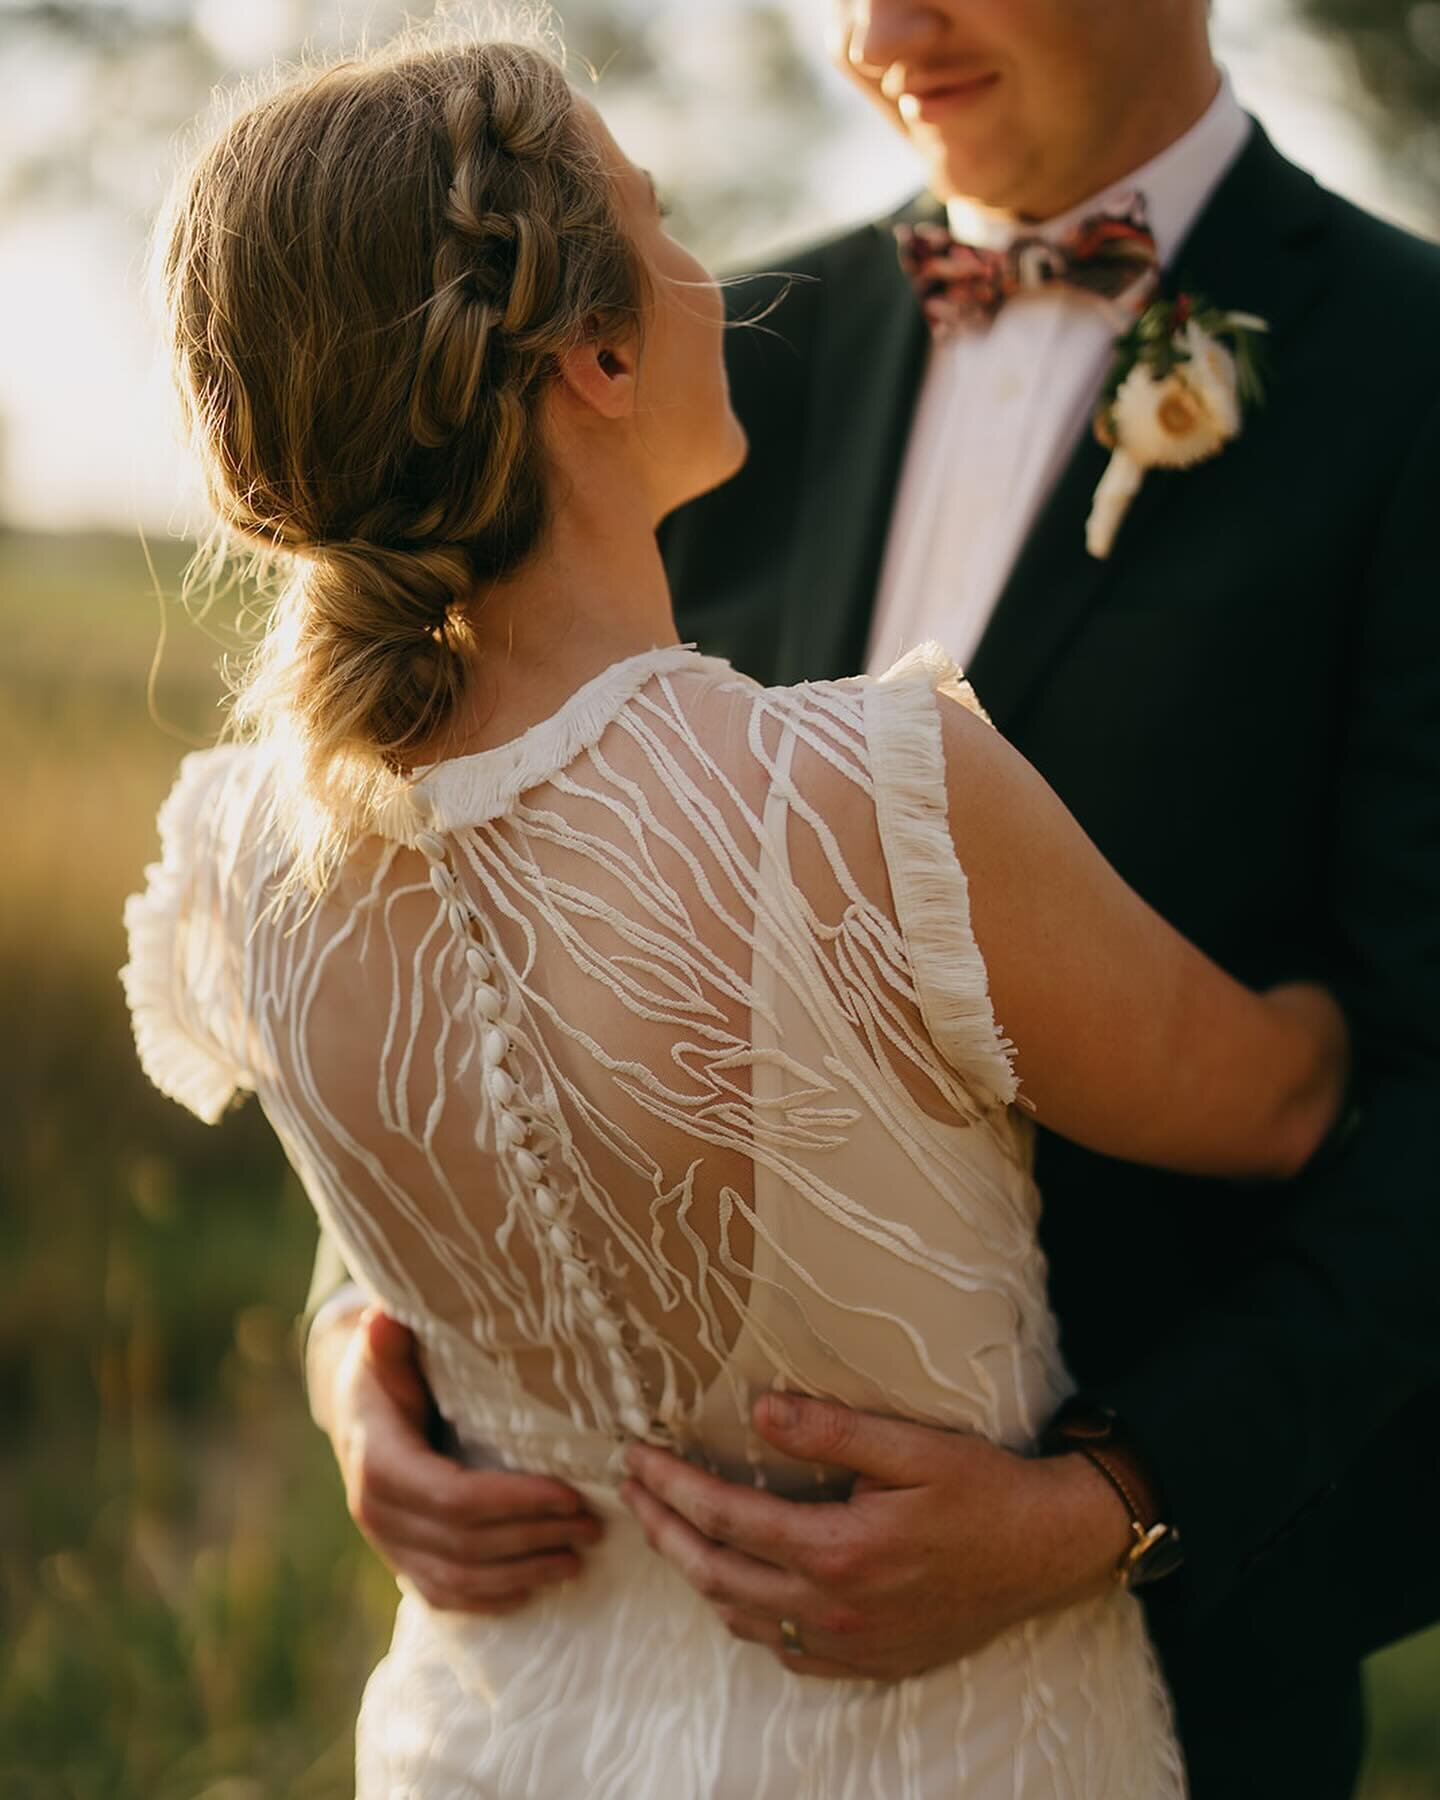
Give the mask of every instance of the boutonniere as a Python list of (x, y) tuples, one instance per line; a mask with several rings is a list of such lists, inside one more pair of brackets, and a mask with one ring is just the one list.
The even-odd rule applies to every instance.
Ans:
[(1094, 417), (1095, 438), (1113, 454), (1094, 496), (1087, 526), (1087, 549), (1102, 560), (1109, 554), (1117, 532), (1149, 469), (1184, 469), (1215, 456), (1240, 431), (1245, 412), (1262, 401), (1259, 335), (1269, 331), (1266, 321), (1252, 315), (1215, 308), (1198, 296), (1182, 294), (1177, 299), (1152, 302), (1117, 344), (1117, 354)]

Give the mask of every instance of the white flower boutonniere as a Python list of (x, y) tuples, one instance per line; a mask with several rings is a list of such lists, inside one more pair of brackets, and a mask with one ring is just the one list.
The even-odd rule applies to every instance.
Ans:
[(1240, 431), (1246, 409), (1263, 400), (1258, 337), (1270, 328), (1254, 315), (1219, 310), (1197, 296), (1183, 295), (1151, 304), (1117, 345), (1117, 355), (1094, 418), (1095, 436), (1113, 455), (1095, 494), (1087, 526), (1087, 549), (1095, 558), (1107, 558), (1120, 525), (1148, 470), (1186, 468), (1215, 456)]

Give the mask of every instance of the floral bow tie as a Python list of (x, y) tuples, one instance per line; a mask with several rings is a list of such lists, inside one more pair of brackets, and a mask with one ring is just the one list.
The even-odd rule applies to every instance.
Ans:
[(1110, 300), (1151, 290), (1160, 263), (1143, 196), (1136, 192), (1113, 210), (1092, 215), (1054, 241), (1034, 235), (1018, 237), (1007, 250), (988, 249), (957, 241), (943, 224), (898, 225), (895, 229), (902, 267), (913, 283), (930, 328), (939, 337), (964, 326), (992, 319), (1013, 294), (1035, 291), (1057, 283)]

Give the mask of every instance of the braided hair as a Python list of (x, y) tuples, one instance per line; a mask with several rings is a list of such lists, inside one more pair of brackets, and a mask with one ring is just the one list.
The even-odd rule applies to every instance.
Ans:
[(301, 877), (314, 889), (402, 783), (408, 753), (435, 738), (454, 713), (474, 664), (467, 603), (480, 585), (514, 572), (543, 540), (549, 503), (539, 406), (562, 353), (598, 330), (635, 328), (643, 312), (644, 275), (616, 212), (610, 181), (561, 68), (544, 50), (512, 42), (463, 42), (416, 48), (413, 43), (304, 74), (238, 114), (199, 158), (176, 194), (160, 262), (179, 387), (224, 536), (278, 560), (281, 580), (260, 642), (234, 687), (234, 729), (281, 744), (291, 799), (282, 816)]

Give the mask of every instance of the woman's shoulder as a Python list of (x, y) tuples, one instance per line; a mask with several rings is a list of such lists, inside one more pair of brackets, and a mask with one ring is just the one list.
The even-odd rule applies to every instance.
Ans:
[(870, 773), (887, 781), (922, 786), (933, 792), (935, 781), (984, 750), (986, 740), (993, 736), (993, 725), (960, 664), (937, 642), (931, 639), (911, 649), (882, 672), (756, 689), (765, 710), (802, 728), (827, 723), (832, 737), (849, 732)]
[(911, 699), (928, 693), (957, 704), (988, 727), (991, 721), (960, 663), (935, 640), (927, 640), (908, 651), (881, 674), (867, 679), (868, 685), (882, 694)]
[(968, 879), (952, 831), (950, 797), (955, 785), (987, 781), (988, 750), (1000, 742), (958, 663), (937, 643), (927, 642), (910, 651), (883, 673), (759, 690), (767, 711), (783, 722), (794, 749), (783, 765), (795, 796), (807, 804), (811, 821), (829, 837), (838, 862), (853, 869), (875, 864), (905, 941), (921, 1013), (937, 1047), (983, 1107), (1006, 1107), (1018, 1097), (1011, 1046), (996, 1022), (989, 995), (988, 971), (971, 925)]
[[(844, 837), (846, 794), (858, 786), (869, 796), (923, 793), (932, 806), (963, 768), (978, 776), (987, 759), (987, 741), (997, 738), (990, 721), (960, 665), (940, 644), (930, 640), (913, 648), (882, 673), (766, 685), (737, 670), (724, 659), (697, 656), (689, 670), (683, 705), (700, 741), (736, 769), (760, 761), (769, 773), (831, 812), (837, 831)], [(848, 827), (863, 833), (865, 824), (854, 814)]]
[[(990, 721), (960, 663), (936, 640), (926, 640), (906, 652), (882, 672), (764, 686), (730, 669), (735, 683), (751, 689), (773, 703), (802, 707), (808, 703), (824, 706), (839, 705), (860, 713), (867, 696), (883, 696), (879, 703), (884, 706), (892, 694), (902, 701), (933, 693), (960, 704), (988, 725)], [(714, 659), (708, 659), (721, 674), (731, 666)]]

